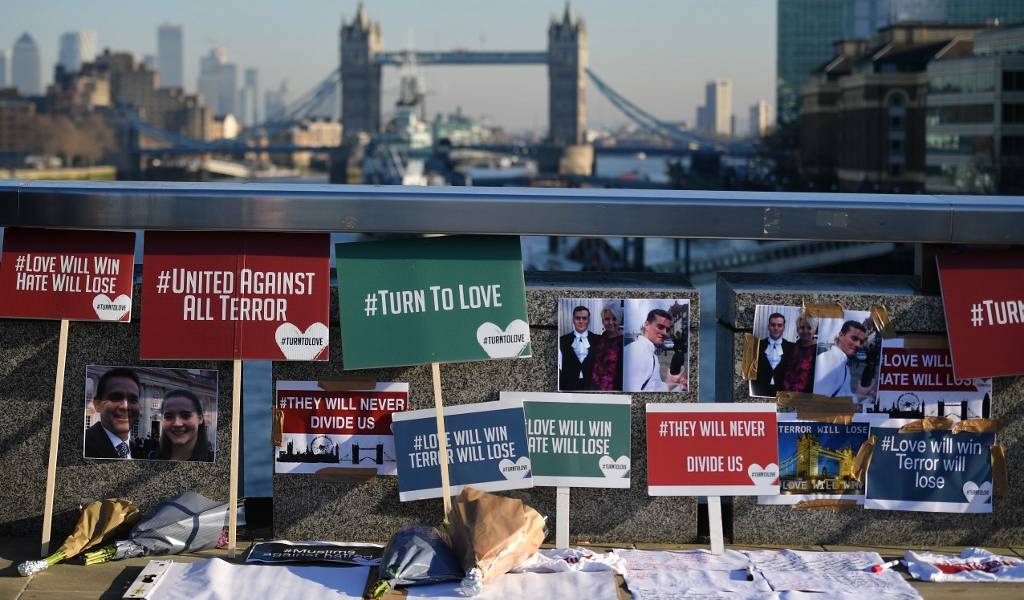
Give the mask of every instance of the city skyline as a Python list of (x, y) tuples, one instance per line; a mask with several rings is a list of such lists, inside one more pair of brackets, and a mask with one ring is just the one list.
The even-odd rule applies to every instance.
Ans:
[[(293, 99), (315, 85), (338, 65), (338, 32), (343, 18), (349, 22), (357, 10), (357, 0), (304, 2), (301, 14), (270, 3), (221, 2), (211, 5), (188, 0), (168, 6), (139, 5), (121, 0), (99, 0), (88, 5), (58, 0), (42, 0), (30, 6), (17, 5), (0, 26), (0, 47), (8, 48), (25, 30), (31, 33), (41, 48), (44, 85), (52, 81), (59, 36), (67, 31), (96, 30), (99, 50), (130, 51), (140, 62), (145, 54), (157, 54), (157, 28), (165, 22), (183, 26), (186, 91), (195, 94), (200, 58), (216, 47), (226, 48), (230, 61), (242, 69), (258, 68), (263, 89), (276, 89), (285, 78)], [(627, 6), (607, 0), (575, 1), (571, 9), (586, 20), (590, 42), (590, 67), (622, 94), (663, 120), (693, 123), (696, 106), (703, 101), (704, 85), (710, 79), (731, 79), (734, 83), (734, 108), (738, 128), (747, 121), (747, 108), (761, 99), (774, 100), (775, 2), (729, 2), (727, 7), (700, 0), (641, 2)], [(384, 50), (400, 50), (412, 45), (419, 50), (545, 50), (548, 20), (565, 9), (562, 0), (538, 0), (507, 6), (456, 0), (434, 6), (421, 2), (366, 2), (368, 16), (381, 24)], [(467, 113), (512, 130), (547, 129), (547, 74), (544, 66), (486, 67), (441, 66), (420, 68), (426, 82), (428, 114), (453, 111), (459, 106)], [(590, 128), (623, 124), (627, 120), (587, 82), (587, 123)], [(399, 69), (384, 70), (382, 112), (389, 116), (398, 90)], [(268, 45), (266, 35), (275, 35), (274, 43)]]

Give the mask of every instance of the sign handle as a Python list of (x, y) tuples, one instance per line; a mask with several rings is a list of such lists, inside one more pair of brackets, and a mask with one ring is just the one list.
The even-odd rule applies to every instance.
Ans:
[(232, 418), (230, 452), (230, 466), (228, 512), (228, 558), (234, 558), (236, 554), (238, 483), (239, 438), (241, 403), (242, 363), (240, 359), (233, 359), (232, 395)]
[(557, 487), (556, 518), (556, 548), (560, 549), (569, 547), (569, 511), (570, 487)]
[(452, 507), (448, 462), (448, 456), (444, 417), (439, 363), (433, 361), (432, 368), (433, 387), (438, 440), (439, 464), (441, 477), (444, 518), (447, 519)]
[(68, 319), (61, 319), (58, 347), (57, 367), (54, 390), (54, 404), (51, 425), (51, 432), (44, 505), (41, 546), (41, 556), (45, 557), (49, 555), (55, 488), (57, 453), (58, 448), (62, 402), (69, 324)]
[(720, 555), (724, 554), (724, 540), (721, 513), (721, 496), (707, 496), (707, 513), (709, 521), (709, 528), (711, 548), (711, 553), (715, 555)]

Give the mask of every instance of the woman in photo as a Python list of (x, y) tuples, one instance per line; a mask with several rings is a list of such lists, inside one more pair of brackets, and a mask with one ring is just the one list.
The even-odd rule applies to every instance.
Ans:
[(801, 314), (797, 321), (797, 338), (787, 372), (784, 377), (780, 389), (786, 391), (802, 393), (812, 393), (814, 380), (814, 369), (817, 345), (816, 341), (817, 323), (816, 319), (807, 315)]
[(151, 458), (164, 460), (213, 462), (213, 453), (208, 442), (207, 426), (204, 420), (202, 407), (198, 397), (191, 391), (183, 389), (175, 389), (165, 395), (161, 408), (162, 421), (159, 448)]
[(601, 315), (604, 331), (595, 346), (595, 358), (591, 375), (591, 380), (587, 389), (605, 391), (621, 391), (623, 382), (623, 335), (620, 316), (611, 305), (606, 305), (601, 311)]

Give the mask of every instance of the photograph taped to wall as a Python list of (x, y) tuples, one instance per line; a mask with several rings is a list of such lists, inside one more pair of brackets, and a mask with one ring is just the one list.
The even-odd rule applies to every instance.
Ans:
[(183, 369), (140, 366), (110, 366), (88, 365), (86, 369), (84, 434), (83, 453), (85, 458), (124, 460), (163, 460), (213, 462), (215, 458), (218, 408), (218, 371), (211, 369)]
[(626, 299), (624, 303), (624, 361), (623, 392), (685, 392), (689, 390), (689, 318), (690, 304), (688, 299)]
[(576, 298), (578, 299), (559, 299), (558, 320), (558, 391), (621, 391), (623, 387), (623, 299)]
[(757, 377), (749, 382), (749, 396), (775, 398), (778, 391), (802, 393), (811, 393), (813, 389), (814, 369), (817, 346), (818, 319), (804, 314), (801, 307), (774, 305), (756, 305), (752, 334), (759, 340)]
[(830, 397), (851, 397), (856, 404), (873, 403), (877, 394), (879, 366), (881, 354), (882, 338), (876, 328), (869, 311), (845, 310), (843, 318), (823, 318), (819, 320), (817, 341), (818, 345), (814, 377), (814, 394)]

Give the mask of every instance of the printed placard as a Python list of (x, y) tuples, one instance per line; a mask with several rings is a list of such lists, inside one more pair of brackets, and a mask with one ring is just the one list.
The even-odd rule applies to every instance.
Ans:
[(853, 464), (860, 446), (867, 440), (870, 426), (866, 416), (858, 415), (865, 422), (855, 422), (847, 424), (800, 421), (795, 414), (781, 413), (777, 416), (779, 454), (780, 494), (759, 496), (758, 503), (769, 505), (791, 505), (804, 500), (821, 499), (842, 499), (863, 502), (865, 485), (852, 477)]
[[(485, 491), (498, 491), (533, 487), (533, 479), (522, 400), (500, 400), (492, 402), (444, 407), (444, 417), (451, 494), (457, 495), (466, 484)], [(437, 423), (434, 408), (396, 413), (392, 416), (398, 462), (399, 500), (404, 501), (442, 497), (442, 492), (438, 453)]]
[(276, 405), (283, 412), (282, 447), (275, 448), (275, 473), (314, 473), (325, 467), (358, 468), (374, 467), (380, 475), (396, 475), (396, 459), (394, 439), (391, 426), (393, 414), (408, 409), (408, 383), (379, 383), (371, 390), (324, 390), (317, 381), (278, 381), (276, 385)]
[(768, 403), (698, 404), (667, 403), (663, 404), (647, 404), (648, 492), (651, 496), (736, 495), (760, 495), (777, 494), (779, 490), (779, 476), (776, 413), (776, 405)]
[(905, 420), (886, 420), (877, 427), (872, 426), (871, 432), (877, 439), (867, 473), (865, 507), (871, 509), (963, 513), (991, 513), (993, 509), (993, 488), (990, 449), (995, 442), (995, 433), (962, 432), (955, 434), (945, 429), (900, 434), (899, 427)]
[(337, 244), (336, 253), (345, 369), (352, 369), (459, 361), (473, 361), (531, 356), (531, 349), (519, 239), (514, 237), (455, 236), (378, 242)]
[(622, 395), (513, 392), (501, 392), (501, 399), (523, 401), (534, 485), (560, 487), (629, 488), (631, 479), (630, 434), (630, 397)]
[(329, 329), (329, 234), (304, 234), (207, 232), (147, 232), (145, 239), (145, 266), (142, 282), (147, 306), (142, 319), (140, 356), (144, 359), (183, 359), (328, 360)]
[(3, 239), (3, 256), (0, 265), (0, 313), (1, 317), (87, 321), (131, 321), (135, 233), (128, 232), (63, 231), (16, 227), (6, 229)]
[(956, 379), (952, 369), (952, 360), (948, 347), (944, 347), (944, 337), (928, 336), (925, 344), (917, 345), (902, 338), (883, 339), (881, 367), (877, 401), (864, 403), (864, 412), (885, 414), (894, 419), (920, 419), (926, 416), (946, 416), (957, 420), (971, 418), (989, 418), (991, 409), (992, 378)]
[(973, 252), (940, 255), (936, 258), (954, 371), (958, 379), (1005, 376), (1024, 374), (1024, 354), (1012, 350), (1024, 346), (1024, 249), (1015, 248), (1006, 250)]

